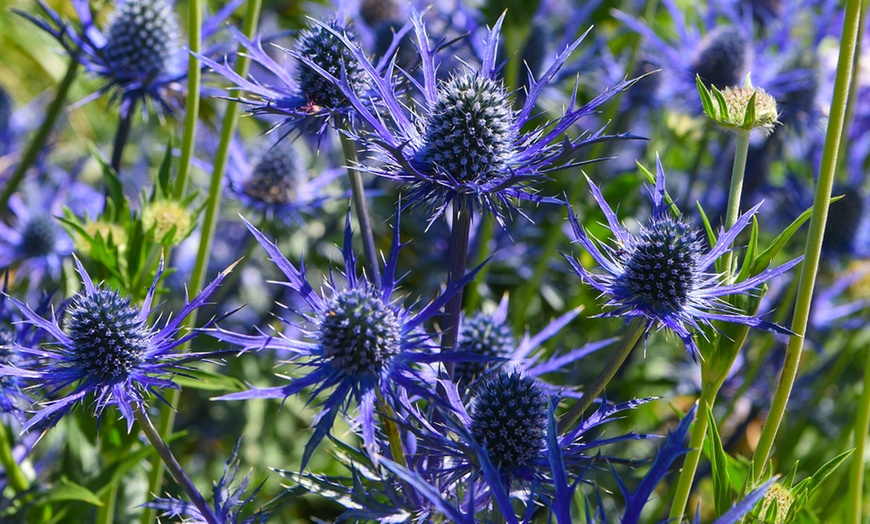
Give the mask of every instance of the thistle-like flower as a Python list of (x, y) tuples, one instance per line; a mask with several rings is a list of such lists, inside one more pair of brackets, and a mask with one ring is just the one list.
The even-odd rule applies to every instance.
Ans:
[[(40, 6), (48, 20), (19, 11), (17, 12), (57, 39), (70, 55), (80, 62), (88, 72), (104, 81), (103, 86), (82, 102), (88, 101), (108, 93), (120, 104), (121, 114), (125, 115), (140, 102), (152, 103), (159, 113), (170, 112), (179, 105), (177, 100), (184, 94), (183, 82), (187, 76), (188, 51), (182, 45), (181, 33), (171, 0), (117, 0), (107, 28), (103, 32), (98, 28), (88, 0), (70, 0), (80, 22), (80, 27), (74, 27), (40, 0)], [(217, 32), (221, 25), (244, 0), (232, 0), (202, 25), (202, 38), (209, 38)], [(216, 52), (216, 48), (205, 50), (205, 55)]]
[(367, 449), (371, 452), (375, 441), (374, 404), (378, 395), (387, 402), (393, 402), (400, 389), (431, 396), (428, 390), (418, 385), (421, 377), (416, 365), (456, 358), (456, 354), (439, 354), (433, 350), (438, 346), (422, 329), (422, 324), (437, 314), (450, 298), (474, 277), (475, 271), (451, 285), (438, 297), (417, 313), (404, 307), (394, 295), (398, 281), (395, 273), (400, 248), (398, 217), (394, 230), (393, 244), (385, 262), (381, 287), (376, 287), (365, 274), (358, 276), (348, 214), (343, 249), (346, 285), (342, 286), (332, 278), (325, 284), (327, 294), (318, 294), (307, 281), (304, 266), (297, 267), (287, 260), (277, 246), (247, 222), (248, 228), (288, 280), (284, 285), (298, 293), (307, 307), (294, 313), (305, 321), (294, 325), (302, 336), (298, 339), (287, 336), (242, 335), (218, 329), (212, 333), (216, 338), (250, 349), (279, 349), (291, 353), (294, 360), (301, 357), (308, 358), (298, 366), (312, 370), (282, 386), (253, 389), (220, 397), (221, 401), (260, 398), (286, 398), (312, 387), (312, 399), (329, 389), (333, 390), (322, 403), (322, 412), (317, 419), (314, 432), (305, 447), (302, 460), (303, 471), (319, 442), (329, 433), (338, 414), (345, 411), (352, 400), (359, 404), (359, 422)]
[(314, 212), (331, 198), (326, 193), (327, 186), (346, 172), (342, 169), (327, 169), (316, 175), (312, 175), (306, 162), (307, 156), (299, 143), (286, 140), (280, 140), (258, 154), (247, 153), (240, 143), (234, 142), (230, 148), (230, 160), (227, 173), (228, 187), (245, 208), (253, 209), (262, 214), (268, 219), (287, 224), (301, 222), (303, 214)]
[(533, 183), (553, 171), (584, 163), (576, 159), (578, 150), (592, 143), (629, 135), (605, 135), (602, 130), (562, 140), (566, 131), (616, 94), (631, 85), (632, 81), (623, 81), (581, 107), (575, 107), (576, 87), (571, 102), (562, 116), (546, 126), (529, 131), (523, 130), (532, 118), (542, 93), (581, 42), (582, 37), (562, 51), (541, 78), (530, 80), (528, 93), (520, 110), (514, 109), (511, 95), (497, 75), (500, 69), (497, 57), (502, 18), (488, 33), (482, 45), (484, 50), (481, 64), (452, 73), (446, 80), (437, 80), (438, 58), (419, 13), (414, 12), (412, 16), (421, 63), (422, 82), (411, 82), (423, 98), (413, 111), (398, 98), (406, 89), (406, 75), (396, 75), (394, 63), (385, 68), (375, 66), (352, 40), (322, 23), (315, 22), (341, 40), (350, 55), (364, 73), (364, 84), (371, 86), (382, 108), (372, 108), (368, 97), (357, 89), (354, 79), (344, 72), (337, 76), (309, 57), (299, 56), (301, 61), (327, 79), (344, 94), (368, 128), (353, 132), (360, 141), (383, 160), (383, 164), (359, 166), (362, 170), (409, 185), (411, 205), (423, 204), (434, 209), (433, 220), (452, 203), (489, 212), (500, 218), (500, 211), (517, 199), (556, 203), (559, 199), (537, 196)]
[(624, 459), (592, 453), (604, 445), (616, 442), (651, 438), (650, 435), (630, 433), (600, 440), (590, 436), (592, 430), (610, 421), (618, 413), (638, 406), (652, 399), (639, 399), (620, 404), (603, 403), (592, 415), (564, 434), (548, 442), (548, 411), (552, 402), (558, 403), (558, 398), (550, 396), (545, 385), (520, 371), (499, 370), (487, 377), (477, 389), (474, 397), (467, 402), (460, 399), (452, 384), (444, 383), (449, 408), (444, 411), (447, 427), (428, 421), (418, 408), (406, 402), (403, 407), (409, 414), (409, 420), (421, 426), (422, 430), (407, 422), (406, 427), (417, 434), (418, 441), (425, 443), (425, 447), (441, 459), (420, 472), (424, 477), (457, 484), (453, 489), (463, 490), (466, 496), (473, 493), (488, 499), (495, 495), (486, 488), (499, 481), (510, 491), (515, 488), (526, 489), (539, 482), (541, 486), (548, 484), (551, 452), (560, 454), (565, 466), (575, 474), (582, 474), (583, 469), (598, 461), (624, 462)]
[(202, 56), (203, 63), (236, 85), (243, 93), (238, 100), (249, 107), (249, 112), (256, 115), (274, 115), (279, 117), (278, 126), (286, 126), (289, 133), (297, 130), (322, 137), (330, 124), (353, 118), (353, 107), (339, 88), (333, 85), (314, 69), (310, 68), (309, 62), (317, 64), (317, 68), (345, 79), (352, 89), (360, 89), (362, 76), (360, 68), (344, 47), (344, 41), (356, 43), (356, 36), (350, 27), (338, 21), (334, 20), (323, 24), (313, 24), (299, 34), (292, 49), (279, 48), (297, 61), (295, 69), (289, 70), (269, 56), (265, 51), (260, 37), (250, 40), (237, 30), (233, 30), (234, 37), (244, 48), (248, 57), (262, 67), (245, 79), (238, 75), (226, 60), (222, 63)]
[(636, 232), (631, 232), (620, 224), (616, 215), (604, 199), (599, 189), (590, 181), (591, 192), (604, 213), (616, 245), (612, 247), (593, 241), (569, 207), (569, 218), (575, 239), (593, 258), (604, 272), (596, 273), (587, 270), (573, 256), (563, 255), (576, 273), (608, 299), (605, 305), (611, 309), (601, 316), (640, 317), (647, 319), (647, 334), (653, 326), (670, 329), (681, 339), (694, 358), (698, 351), (693, 333), (702, 326), (717, 321), (738, 323), (788, 335), (788, 330), (753, 315), (744, 315), (721, 298), (728, 295), (748, 293), (770, 279), (784, 273), (801, 261), (800, 257), (775, 268), (769, 268), (736, 284), (723, 282), (720, 276), (707, 271), (720, 256), (729, 250), (736, 237), (748, 224), (759, 208), (760, 203), (738, 218), (734, 226), (727, 231), (721, 231), (714, 246), (705, 251), (702, 232), (685, 218), (672, 216), (665, 198), (665, 174), (657, 158), (656, 184), (651, 193), (653, 208), (651, 218)]
[[(73, 249), (73, 242), (51, 214), (32, 212), (18, 195), (13, 195), (9, 202), (9, 207), (17, 220), (13, 228), (0, 221), (0, 268), (7, 268), (17, 264), (18, 272), (29, 279), (31, 288), (36, 286), (46, 274), (55, 279), (60, 277), (63, 260), (71, 254)], [(52, 205), (52, 212), (59, 212), (59, 200), (55, 199)]]
[(185, 363), (217, 355), (217, 353), (176, 353), (176, 349), (198, 335), (192, 333), (176, 338), (182, 323), (189, 314), (203, 305), (228, 273), (229, 269), (223, 272), (161, 328), (149, 324), (148, 318), (153, 311), (151, 306), (157, 283), (163, 272), (162, 260), (142, 306), (137, 307), (116, 291), (95, 284), (77, 258), (76, 267), (82, 279), (84, 289), (74, 296), (64, 312), (62, 322), (53, 311), (49, 318), (45, 318), (23, 303), (13, 298), (8, 298), (20, 311), (27, 322), (55, 341), (38, 346), (14, 343), (10, 346), (30, 358), (26, 361), (13, 365), (0, 366), (0, 377), (20, 377), (53, 395), (73, 385), (72, 391), (51, 399), (23, 426), (25, 431), (44, 421), (51, 426), (77, 403), (92, 395), (98, 417), (108, 405), (115, 405), (128, 423), (128, 430), (132, 427), (135, 409), (142, 409), (148, 392), (156, 393), (158, 388), (177, 387), (170, 375), (185, 370)]

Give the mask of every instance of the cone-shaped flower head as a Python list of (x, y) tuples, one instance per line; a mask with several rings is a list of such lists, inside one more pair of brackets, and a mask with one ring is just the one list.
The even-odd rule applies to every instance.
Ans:
[(201, 307), (227, 274), (228, 270), (223, 272), (161, 328), (150, 324), (148, 319), (152, 312), (151, 304), (158, 281), (162, 274), (162, 261), (143, 304), (137, 307), (115, 290), (94, 284), (77, 258), (76, 264), (84, 288), (73, 297), (62, 322), (53, 314), (45, 318), (18, 300), (9, 298), (25, 318), (24, 322), (53, 338), (54, 342), (39, 347), (34, 343), (17, 342), (12, 347), (30, 358), (16, 365), (0, 365), (0, 376), (19, 377), (54, 394), (70, 386), (76, 386), (64, 396), (53, 398), (26, 423), (25, 430), (43, 422), (53, 425), (59, 418), (89, 394), (93, 394), (98, 417), (108, 405), (115, 404), (131, 428), (134, 419), (133, 410), (140, 409), (146, 400), (146, 392), (165, 387), (177, 387), (169, 376), (173, 373), (184, 369), (187, 362), (216, 355), (216, 353), (180, 354), (173, 351), (196, 335), (190, 334), (176, 338), (182, 322), (194, 310)]
[(431, 390), (420, 385), (422, 375), (418, 367), (422, 364), (456, 358), (456, 353), (440, 354), (433, 352), (436, 343), (422, 330), (422, 324), (440, 311), (449, 299), (473, 277), (476, 271), (453, 283), (438, 297), (417, 313), (408, 309), (393, 295), (398, 282), (395, 273), (400, 248), (399, 223), (395, 227), (392, 247), (384, 265), (381, 288), (377, 286), (364, 275), (358, 276), (348, 213), (343, 250), (345, 283), (340, 283), (332, 276), (325, 284), (323, 293), (316, 292), (307, 281), (304, 265), (298, 268), (288, 261), (277, 246), (246, 221), (248, 228), (286, 277), (284, 285), (297, 292), (304, 301), (304, 306), (293, 311), (303, 322), (285, 321), (296, 328), (298, 338), (279, 335), (243, 335), (219, 329), (212, 334), (217, 338), (250, 349), (278, 349), (291, 353), (294, 359), (307, 358), (298, 366), (309, 371), (282, 386), (253, 389), (220, 397), (221, 400), (240, 400), (256, 398), (284, 398), (312, 389), (312, 397), (324, 396), (321, 415), (316, 419), (314, 432), (303, 452), (302, 470), (321, 440), (329, 433), (337, 416), (347, 410), (352, 400), (359, 404), (358, 422), (368, 451), (375, 450), (374, 404), (376, 397), (395, 404), (402, 390), (418, 395), (430, 396)]
[[(306, 56), (332, 75), (339, 76), (345, 75), (352, 85), (357, 86), (361, 75), (361, 69), (357, 63), (351, 59), (348, 52), (339, 38), (333, 31), (343, 34), (353, 42), (357, 39), (349, 27), (334, 20), (327, 23), (327, 27), (313, 24), (300, 33), (293, 51), (302, 56)], [(338, 89), (313, 69), (300, 63), (296, 75), (301, 93), (306, 97), (312, 107), (337, 108), (348, 103), (339, 89)]]
[(424, 125), (423, 145), (415, 158), (428, 172), (439, 173), (445, 179), (454, 178), (460, 181), (482, 184), (502, 177), (510, 165), (516, 133), (514, 126), (515, 115), (511, 107), (512, 102), (499, 81), (480, 76), (472, 72), (465, 72), (454, 76), (439, 86), (437, 100)]
[(593, 258), (604, 272), (594, 273), (586, 269), (573, 257), (565, 255), (575, 272), (606, 297), (609, 310), (603, 316), (640, 317), (647, 319), (647, 331), (653, 327), (670, 329), (679, 336), (693, 356), (697, 354), (697, 347), (693, 339), (695, 330), (714, 321), (732, 322), (782, 333), (790, 331), (754, 316), (745, 315), (720, 298), (728, 295), (748, 293), (766, 281), (785, 272), (799, 262), (800, 257), (776, 268), (770, 268), (736, 283), (721, 282), (720, 276), (707, 271), (721, 255), (728, 251), (735, 238), (747, 226), (760, 204), (738, 218), (734, 227), (719, 234), (714, 246), (706, 250), (701, 231), (682, 217), (674, 217), (665, 198), (665, 178), (661, 163), (657, 160), (656, 184), (652, 191), (653, 209), (650, 219), (636, 232), (631, 232), (622, 226), (596, 186), (590, 182), (591, 191), (605, 215), (616, 245), (612, 247), (593, 241), (569, 207), (569, 217), (575, 239)]
[(546, 88), (582, 41), (582, 37), (565, 48), (539, 78), (531, 78), (523, 105), (515, 111), (511, 94), (502, 84), (498, 54), (502, 18), (487, 33), (482, 43), (481, 64), (453, 72), (447, 79), (439, 79), (437, 73), (441, 58), (430, 40), (420, 14), (413, 11), (411, 18), (415, 31), (420, 64), (420, 81), (410, 82), (420, 95), (419, 103), (411, 105), (402, 99), (408, 88), (407, 75), (395, 72), (395, 62), (373, 64), (357, 44), (338, 31), (334, 31), (363, 72), (364, 83), (375, 93), (360, 92), (346, 68), (340, 75), (329, 72), (315, 60), (305, 56), (297, 57), (343, 92), (358, 116), (367, 126), (357, 126), (350, 132), (383, 162), (363, 165), (359, 169), (409, 185), (411, 205), (423, 205), (433, 210), (432, 219), (437, 218), (452, 203), (490, 213), (501, 219), (503, 209), (513, 209), (517, 200), (558, 203), (558, 199), (538, 196), (532, 185), (552, 172), (582, 163), (577, 151), (594, 142), (627, 136), (607, 136), (600, 130), (565, 139), (566, 131), (617, 93), (632, 85), (630, 81), (621, 82), (581, 107), (576, 107), (576, 89), (563, 114), (542, 127), (529, 130), (527, 124), (538, 115), (536, 108)]
[(245, 195), (266, 205), (281, 205), (294, 202), (297, 198), (296, 189), (306, 179), (306, 170), (302, 163), (301, 157), (290, 141), (284, 140), (276, 144), (263, 154), (255, 166), (250, 176), (242, 185), (242, 189)]
[(31, 287), (36, 287), (47, 272), (54, 279), (60, 278), (63, 259), (71, 254), (73, 247), (73, 242), (56, 221), (52, 214), (59, 212), (60, 192), (54, 198), (53, 202), (48, 203), (51, 207), (51, 214), (41, 210), (30, 209), (18, 195), (13, 195), (9, 202), (9, 207), (17, 222), (11, 227), (0, 221), (0, 269), (17, 265), (19, 275), (29, 278)]
[(508, 471), (525, 465), (537, 457), (544, 444), (544, 439), (547, 423), (547, 398), (541, 386), (533, 379), (523, 376), (517, 372), (510, 373), (502, 371), (482, 385), (470, 411), (471, 422), (470, 431), (476, 442), (485, 448), (496, 466)]
[[(100, 88), (81, 102), (86, 102), (110, 92), (113, 100), (119, 102), (122, 115), (128, 115), (131, 109), (140, 103), (150, 104), (161, 114), (179, 108), (185, 94), (184, 81), (187, 75), (189, 51), (183, 47), (180, 26), (171, 0), (116, 0), (107, 25), (102, 31), (96, 24), (98, 17), (92, 9), (90, 0), (70, 0), (78, 18), (78, 25), (68, 22), (41, 1), (39, 5), (47, 19), (39, 18), (25, 12), (17, 11), (59, 41), (73, 58), (83, 65), (86, 70), (104, 82)], [(244, 0), (230, 0), (214, 15), (205, 19), (200, 29), (203, 40), (210, 38), (221, 28), (222, 24)], [(221, 45), (205, 47), (203, 55), (219, 54)]]
[(172, 61), (176, 59), (180, 33), (177, 18), (170, 4), (165, 0), (127, 0), (119, 3), (111, 17), (107, 33), (107, 41), (104, 51), (108, 66), (113, 70), (117, 78), (145, 83), (170, 71), (176, 66)]
[(353, 377), (376, 376), (389, 366), (393, 358), (401, 352), (401, 327), (395, 311), (371, 288), (352, 288), (341, 290), (325, 302), (327, 314), (318, 319), (317, 338), (325, 357), (346, 374)]
[[(497, 315), (479, 312), (462, 319), (458, 341), (457, 351), (471, 353), (495, 359), (508, 357), (516, 347), (516, 341), (511, 327), (506, 320)], [(454, 382), (468, 386), (485, 373), (488, 367), (488, 362), (470, 361), (463, 361), (456, 364), (454, 370)]]

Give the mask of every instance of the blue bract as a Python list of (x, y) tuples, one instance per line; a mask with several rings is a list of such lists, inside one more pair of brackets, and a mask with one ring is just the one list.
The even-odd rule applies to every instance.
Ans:
[[(557, 203), (557, 199), (535, 195), (534, 183), (551, 172), (589, 162), (577, 160), (577, 151), (591, 143), (630, 136), (626, 135), (605, 135), (603, 129), (571, 138), (565, 136), (566, 131), (582, 118), (593, 114), (600, 105), (631, 85), (632, 81), (623, 81), (580, 107), (575, 107), (577, 86), (563, 115), (543, 126), (528, 130), (524, 129), (537, 114), (535, 109), (543, 92), (581, 42), (583, 37), (567, 46), (540, 79), (530, 79), (528, 93), (521, 108), (514, 111), (511, 94), (502, 83), (497, 55), (503, 16), (486, 35), (481, 64), (453, 74), (447, 80), (438, 80), (436, 73), (440, 59), (428, 36), (420, 14), (415, 11), (412, 16), (420, 58), (421, 81), (404, 71), (396, 72), (396, 63), (374, 65), (356, 43), (343, 34), (320, 22), (314, 22), (341, 39), (349, 54), (364, 73), (364, 82), (375, 94), (376, 108), (368, 96), (357, 89), (357, 77), (348, 75), (349, 67), (337, 75), (313, 59), (301, 55), (297, 58), (341, 90), (367, 128), (349, 132), (384, 161), (383, 165), (361, 165), (361, 170), (407, 184), (410, 188), (410, 203), (433, 208), (433, 220), (453, 203), (491, 213), (501, 220), (501, 209), (513, 209), (515, 199)], [(422, 96), (415, 105), (401, 99), (410, 84)]]
[[(59, 14), (40, 1), (40, 6), (49, 20), (40, 19), (24, 12), (19, 13), (56, 38), (75, 60), (79, 61), (90, 73), (104, 81), (104, 85), (83, 102), (99, 97), (108, 92), (120, 103), (121, 114), (126, 115), (140, 102), (152, 103), (158, 112), (170, 112), (178, 106), (179, 95), (184, 93), (183, 83), (188, 73), (188, 50), (183, 47), (178, 22), (170, 0), (118, 0), (106, 31), (102, 32), (97, 26), (88, 0), (70, 0), (81, 24), (77, 29), (61, 18)], [(202, 25), (202, 37), (208, 39), (244, 0), (232, 0)], [(210, 48), (205, 54), (216, 51)]]
[(72, 298), (62, 321), (53, 314), (45, 318), (23, 303), (13, 298), (8, 298), (22, 313), (26, 323), (35, 326), (55, 340), (39, 347), (14, 343), (11, 348), (27, 356), (27, 360), (0, 367), (0, 377), (18, 377), (46, 390), (52, 395), (71, 385), (76, 385), (67, 395), (50, 399), (24, 426), (25, 431), (45, 421), (51, 426), (78, 402), (92, 393), (98, 417), (108, 405), (116, 405), (131, 429), (134, 418), (133, 409), (143, 409), (148, 391), (157, 395), (157, 388), (178, 387), (171, 378), (170, 373), (184, 371), (186, 363), (216, 355), (216, 353), (178, 353), (174, 350), (195, 337), (197, 333), (176, 337), (184, 319), (195, 310), (202, 307), (230, 270), (223, 272), (161, 328), (149, 324), (148, 319), (153, 310), (151, 306), (158, 280), (162, 274), (162, 261), (143, 304), (137, 307), (116, 291), (94, 284), (77, 258), (76, 265), (81, 276), (84, 289)]
[(283, 386), (253, 389), (220, 397), (221, 401), (260, 398), (286, 398), (312, 387), (312, 399), (332, 389), (322, 404), (322, 412), (315, 425), (315, 430), (304, 450), (302, 461), (303, 471), (319, 442), (329, 433), (338, 414), (345, 411), (352, 400), (359, 403), (359, 422), (366, 446), (371, 452), (375, 441), (374, 404), (378, 395), (386, 402), (393, 402), (401, 389), (430, 397), (432, 390), (419, 386), (421, 375), (416, 365), (459, 358), (463, 355), (436, 353), (437, 346), (421, 325), (436, 315), (453, 295), (473, 278), (475, 271), (452, 284), (438, 297), (417, 313), (406, 308), (393, 296), (398, 282), (395, 272), (400, 248), (398, 217), (391, 249), (384, 266), (381, 287), (375, 286), (365, 274), (358, 276), (348, 215), (343, 248), (345, 285), (339, 285), (332, 276), (325, 284), (326, 294), (318, 294), (307, 281), (304, 264), (298, 268), (287, 260), (276, 245), (246, 221), (248, 228), (289, 281), (280, 283), (300, 294), (307, 308), (294, 312), (305, 320), (305, 325), (298, 325), (301, 339), (284, 336), (242, 335), (218, 329), (212, 333), (216, 338), (242, 346), (246, 349), (279, 349), (291, 352), (294, 359), (307, 358), (298, 366), (311, 370)]
[(657, 160), (656, 184), (651, 193), (653, 209), (650, 219), (634, 234), (620, 224), (617, 217), (596, 186), (590, 182), (591, 192), (604, 213), (615, 242), (613, 247), (592, 240), (569, 207), (569, 216), (575, 239), (597, 262), (603, 273), (594, 273), (586, 269), (572, 256), (564, 255), (576, 273), (608, 299), (606, 305), (610, 310), (603, 316), (642, 317), (647, 318), (647, 333), (653, 326), (670, 329), (677, 334), (693, 357), (699, 352), (693, 337), (696, 330), (715, 321), (733, 322), (781, 333), (791, 333), (784, 328), (751, 315), (745, 315), (723, 300), (724, 296), (749, 292), (768, 280), (784, 273), (803, 259), (798, 258), (778, 267), (766, 269), (757, 275), (736, 283), (725, 283), (720, 276), (707, 270), (718, 258), (728, 251), (739, 233), (747, 226), (761, 204), (754, 207), (740, 217), (729, 231), (721, 231), (714, 246), (708, 250), (704, 249), (701, 231), (684, 219), (673, 217), (665, 200), (665, 176), (661, 163)]

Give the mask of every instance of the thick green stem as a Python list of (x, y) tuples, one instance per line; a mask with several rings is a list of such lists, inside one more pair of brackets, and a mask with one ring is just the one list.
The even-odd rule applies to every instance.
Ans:
[(340, 133), (340, 140), (347, 163), (347, 171), (352, 191), (353, 206), (360, 226), (363, 244), (363, 249), (367, 267), (371, 276), (372, 280), (376, 287), (381, 288), (381, 278), (375, 244), (371, 219), (367, 204), (363, 182), (360, 172), (352, 166), (358, 165), (357, 150), (352, 140), (343, 133)]
[(765, 423), (753, 459), (755, 481), (759, 479), (765, 470), (775, 438), (785, 413), (786, 408), (797, 374), (810, 312), (816, 274), (818, 269), (837, 161), (838, 150), (842, 136), (850, 84), (854, 71), (856, 42), (860, 20), (861, 0), (848, 0), (846, 10), (833, 97), (819, 176), (816, 191), (793, 320), (791, 330), (796, 334), (789, 340), (779, 382), (771, 406), (768, 418)]
[(702, 389), (701, 402), (690, 434), (689, 451), (687, 455), (678, 481), (669, 516), (669, 521), (680, 523), (689, 499), (696, 471), (700, 461), (702, 449), (709, 423), (707, 415), (708, 411), (704, 406), (709, 406), (711, 411), (718, 392), (721, 386), (721, 382)]
[(870, 425), (870, 387), (866, 387), (870, 379), (870, 352), (864, 350), (865, 365), (864, 385), (854, 424), (854, 448), (850, 473), (848, 521), (851, 524), (862, 524), (862, 511), (864, 500), (863, 496), (864, 464), (865, 451)]
[(103, 504), (99, 509), (97, 513), (96, 520), (96, 524), (112, 524), (114, 520), (115, 509), (117, 502), (119, 481), (117, 481), (112, 483), (108, 490), (104, 495)]
[[(746, 130), (738, 130), (735, 154), (730, 185), (728, 204), (724, 224), (725, 230), (729, 230), (737, 221), (739, 217), (742, 194), (743, 183), (749, 147), (750, 131)], [(729, 250), (723, 255), (721, 268), (726, 273), (726, 279), (731, 280), (732, 269), (733, 251)]]
[(627, 333), (622, 338), (611, 359), (600, 373), (593, 384), (584, 389), (583, 395), (561, 418), (559, 422), (559, 434), (564, 433), (572, 427), (585, 411), (597, 398), (616, 373), (646, 331), (647, 323), (646, 318), (636, 316), (626, 328)]
[(188, 47), (188, 58), (187, 99), (185, 109), (185, 117), (179, 165), (174, 197), (179, 200), (185, 195), (195, 143), (196, 131), (200, 105), (201, 74), (200, 61), (194, 53), (200, 53), (201, 49), (203, 13), (202, 0), (188, 0), (188, 28), (189, 32)]
[(6, 428), (4, 424), (0, 421), (0, 462), (3, 466), (10, 485), (18, 493), (26, 492), (31, 485), (13, 456), (10, 439)]
[[(229, 147), (235, 134), (239, 117), (237, 103), (229, 101), (223, 119), (220, 139), (214, 162), (205, 214), (201, 234), (200, 244), (188, 291), (194, 295), (202, 289), (205, 276), (219, 209), (225, 171), (229, 155)], [(162, 408), (158, 424), (159, 434), (169, 434), (174, 426), (176, 409), (180, 398), (180, 390), (172, 389), (166, 392), (166, 399), (169, 405)], [(242, 31), (248, 38), (252, 38), (256, 32), (260, 12), (261, 0), (249, 0), (246, 4), (246, 10)], [(163, 476), (163, 463), (155, 458), (149, 478), (149, 492), (159, 494)], [(247, 77), (250, 60), (245, 54), (237, 56), (235, 71), (242, 77)], [(153, 521), (155, 512), (147, 508), (143, 511), (141, 523), (149, 524)], [(195, 310), (188, 317), (184, 327), (189, 327), (195, 324), (197, 315)], [(177, 194), (183, 194), (183, 188), (176, 186)], [(180, 351), (188, 349), (186, 344)]]
[(190, 480), (173, 454), (140, 406), (134, 410), (135, 417), (141, 428), (174, 479), (185, 492), (193, 503), (199, 510), (201, 514), (208, 524), (220, 524), (212, 509), (199, 491)]
[(66, 73), (58, 88), (55, 98), (46, 110), (45, 117), (40, 127), (29, 143), (15, 169), (0, 194), (0, 216), (5, 214), (9, 200), (15, 192), (22, 181), (28, 169), (35, 161), (44, 148), (46, 142), (65, 104), (65, 99), (77, 73), (79, 63), (77, 57), (72, 57)]

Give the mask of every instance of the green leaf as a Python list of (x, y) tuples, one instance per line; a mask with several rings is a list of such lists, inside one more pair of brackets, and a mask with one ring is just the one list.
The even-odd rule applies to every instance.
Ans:
[(185, 370), (184, 375), (178, 375), (173, 379), (179, 386), (195, 389), (209, 391), (229, 391), (233, 392), (240, 391), (247, 389), (246, 385), (241, 381), (235, 378), (211, 371), (198, 369), (192, 370)]
[(710, 93), (706, 87), (701, 80), (700, 76), (696, 73), (696, 84), (699, 95), (701, 99), (702, 105), (705, 112), (710, 118), (714, 118), (715, 116), (711, 97)]
[(102, 506), (103, 504), (99, 497), (90, 490), (85, 487), (75, 483), (63, 476), (60, 484), (52, 488), (39, 503), (43, 505), (63, 501), (79, 501), (98, 506)]
[[(125, 198), (123, 191), (122, 184), (115, 171), (98, 150), (93, 143), (89, 143), (89, 147), (93, 156), (100, 165), (103, 177), (107, 188), (109, 200), (114, 203), (113, 209), (117, 212), (124, 208)], [(119, 216), (112, 216), (112, 220), (117, 220)]]
[[(812, 214), (812, 208), (809, 208), (800, 215), (781, 233), (774, 239), (770, 246), (758, 255), (752, 265), (751, 276), (756, 275), (768, 267), (773, 258), (774, 258), (795, 233)], [(835, 202), (841, 199), (844, 195), (840, 195), (831, 199), (831, 203)]]
[(712, 91), (715, 98), (719, 107), (720, 111), (717, 115), (722, 119), (727, 120), (729, 114), (728, 110), (727, 103), (722, 93), (716, 86), (712, 86)]
[(165, 154), (158, 171), (158, 185), (161, 195), (165, 198), (169, 198), (173, 190), (171, 183), (171, 168), (173, 156), (173, 152), (172, 137), (169, 138)]
[(754, 126), (756, 119), (756, 106), (757, 92), (754, 92), (750, 98), (747, 104), (744, 114), (744, 118), (742, 127), (747, 130), (752, 129)]
[(712, 474), (714, 489), (714, 503), (717, 515), (721, 515), (727, 512), (733, 504), (732, 489), (727, 455), (724, 450), (712, 411), (708, 405), (704, 403), (708, 424), (708, 438), (704, 445), (708, 456), (711, 462)]
[(747, 279), (750, 275), (751, 268), (753, 267), (753, 263), (758, 247), (758, 221), (754, 215), (752, 218), (752, 226), (750, 234), (750, 238), (746, 253), (743, 259), (743, 263), (740, 271), (736, 279), (737, 282), (741, 282)]
[(708, 242), (710, 246), (715, 245), (716, 241), (716, 237), (709, 220), (700, 202), (696, 202), (707, 236)]

